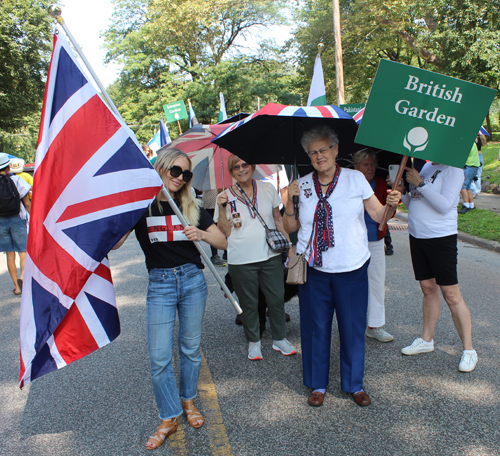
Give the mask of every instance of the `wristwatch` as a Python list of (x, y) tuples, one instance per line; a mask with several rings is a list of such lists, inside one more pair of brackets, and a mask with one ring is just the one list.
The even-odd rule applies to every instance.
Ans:
[(427, 184), (423, 181), (422, 181), (418, 184), (418, 188), (421, 188), (425, 186)]

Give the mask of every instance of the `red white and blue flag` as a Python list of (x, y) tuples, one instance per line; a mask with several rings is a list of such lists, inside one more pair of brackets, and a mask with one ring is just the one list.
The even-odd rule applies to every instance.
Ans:
[(112, 113), (85, 76), (61, 30), (58, 26), (46, 87), (36, 156), (35, 173), (36, 186), (33, 195), (21, 307), (20, 334), (21, 350), (20, 387), (43, 375), (77, 360), (114, 340), (121, 331), (107, 254), (123, 235), (133, 227), (162, 186), (161, 180), (142, 152), (133, 134), (119, 117)]

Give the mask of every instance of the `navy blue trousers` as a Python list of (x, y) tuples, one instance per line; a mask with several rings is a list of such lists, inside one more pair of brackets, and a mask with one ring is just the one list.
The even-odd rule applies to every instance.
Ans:
[(360, 269), (343, 273), (327, 273), (308, 267), (307, 276), (307, 282), (299, 287), (299, 293), (303, 374), (304, 386), (315, 389), (327, 388), (329, 377), (330, 353), (333, 315), (336, 311), (340, 341), (340, 359), (341, 387), (342, 391), (352, 393), (363, 389), (365, 338), (368, 296), (368, 278), (367, 273), (369, 259)]

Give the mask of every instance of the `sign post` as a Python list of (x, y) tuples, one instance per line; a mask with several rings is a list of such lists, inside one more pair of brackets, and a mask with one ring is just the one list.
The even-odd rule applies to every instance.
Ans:
[[(406, 156), (419, 158), (459, 168), (463, 168), (482, 123), (496, 94), (496, 90), (458, 79), (387, 60), (381, 60), (367, 103), (361, 124), (356, 137), (356, 143), (394, 152)], [(406, 160), (401, 164), (396, 183), (401, 177)]]
[(366, 104), (364, 103), (358, 103), (354, 104), (342, 104), (338, 106), (345, 111), (348, 114), (353, 117), (353, 116), (366, 106)]
[(166, 117), (167, 122), (173, 122), (177, 121), (178, 126), (180, 134), (182, 134), (182, 132), (179, 121), (183, 119), (188, 118), (188, 115), (183, 100), (170, 103), (163, 106)]

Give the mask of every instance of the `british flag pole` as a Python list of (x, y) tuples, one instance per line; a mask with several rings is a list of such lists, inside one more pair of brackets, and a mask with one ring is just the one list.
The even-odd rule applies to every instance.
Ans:
[[(51, 5), (49, 8), (49, 14), (61, 25), (68, 37), (80, 56), (86, 67), (92, 76), (112, 110), (117, 116), (121, 117), (121, 115), (96, 74), (76, 41), (66, 25), (64, 20), (61, 15), (61, 8), (56, 5)], [(242, 311), (238, 303), (233, 296), (220, 276), (217, 272), (210, 259), (204, 250), (199, 241), (193, 241), (199, 251), (205, 262), (239, 315)], [(167, 189), (163, 186), (162, 192), (185, 228), (188, 224)]]

